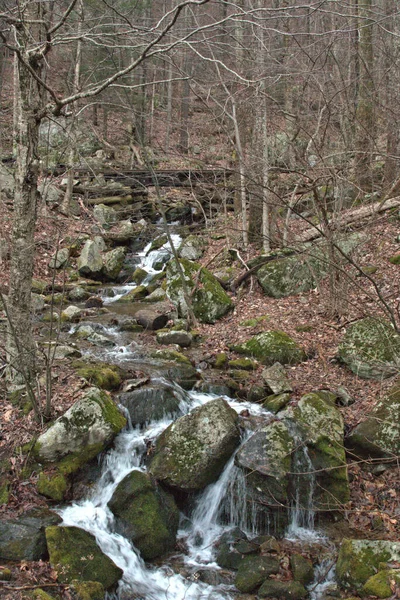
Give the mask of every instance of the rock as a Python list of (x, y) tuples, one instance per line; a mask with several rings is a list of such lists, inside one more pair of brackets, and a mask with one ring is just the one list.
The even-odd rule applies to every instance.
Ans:
[(85, 308), (101, 308), (103, 305), (103, 301), (101, 297), (99, 296), (91, 296), (86, 299), (85, 304)]
[(257, 369), (258, 365), (256, 362), (250, 359), (244, 358), (240, 358), (242, 359), (238, 359), (230, 360), (228, 363), (228, 367), (231, 369), (250, 371)]
[(111, 340), (105, 336), (96, 332), (94, 332), (94, 333), (87, 337), (87, 341), (97, 346), (104, 347), (112, 347), (116, 345), (114, 341)]
[(63, 500), (68, 488), (68, 481), (66, 476), (57, 471), (50, 473), (40, 473), (36, 486), (38, 493), (49, 499), (59, 502)]
[[(232, 301), (212, 274), (206, 269), (197, 263), (181, 258), (180, 263), (184, 273), (188, 292), (191, 296), (191, 301), (194, 314), (202, 323), (213, 323), (223, 316), (233, 308)], [(179, 316), (183, 317), (187, 315), (188, 309), (184, 296), (181, 279), (176, 260), (170, 260), (166, 269), (167, 283), (167, 295), (175, 306), (178, 312)]]
[(276, 557), (268, 556), (251, 556), (243, 558), (240, 562), (235, 580), (235, 585), (238, 590), (243, 593), (254, 592), (269, 576), (269, 575), (278, 573), (279, 569), (279, 561)]
[(38, 461), (46, 463), (59, 461), (64, 458), (64, 465), (70, 464), (74, 466), (75, 461), (80, 466), (93, 458), (108, 446), (117, 434), (126, 424), (126, 419), (119, 411), (109, 396), (104, 392), (96, 388), (90, 388), (65, 414), (54, 422), (45, 433), (39, 436), (32, 452)]
[(90, 384), (99, 388), (111, 391), (119, 388), (122, 382), (122, 370), (116, 365), (102, 362), (88, 363), (84, 363), (80, 362), (76, 372), (77, 375), (87, 380)]
[(135, 303), (146, 297), (149, 293), (147, 286), (143, 285), (140, 285), (135, 288), (120, 298), (117, 302), (120, 303)]
[(309, 584), (313, 581), (314, 577), (314, 571), (313, 566), (311, 561), (300, 554), (296, 553), (293, 553), (290, 558), (290, 564), (292, 571), (294, 580), (300, 583), (305, 586)]
[(140, 235), (147, 227), (147, 223), (143, 220), (133, 224), (130, 220), (122, 220), (114, 227), (104, 235), (104, 239), (117, 243), (129, 243), (133, 239)]
[(149, 294), (149, 295), (142, 299), (143, 302), (150, 303), (162, 302), (168, 299), (165, 291), (161, 288), (158, 288)]
[(358, 591), (362, 589), (367, 580), (383, 568), (381, 563), (398, 562), (400, 559), (400, 542), (396, 542), (384, 540), (358, 540), (344, 539), (341, 545), (336, 566), (336, 573), (339, 584), (346, 589)]
[(36, 314), (37, 313), (41, 312), (44, 308), (46, 303), (46, 299), (45, 296), (38, 294), (33, 294), (32, 292), (31, 297), (31, 311)]
[(100, 582), (90, 581), (86, 581), (84, 582), (76, 580), (73, 580), (69, 586), (74, 595), (74, 600), (104, 600), (105, 595), (105, 591), (104, 587)]
[(79, 321), (83, 311), (78, 307), (73, 305), (70, 305), (61, 312), (61, 320), (64, 322), (75, 322)]
[(103, 554), (97, 544), (94, 536), (88, 532), (76, 527), (59, 527), (46, 527), (46, 535), (51, 567), (57, 571), (58, 580), (62, 583), (70, 583), (74, 580), (85, 581), (95, 581), (101, 583), (106, 590), (114, 589), (118, 581), (122, 576), (122, 570), (114, 564), (112, 560)]
[(247, 537), (239, 528), (235, 527), (234, 529), (228, 531), (222, 535), (218, 543), (216, 557), (216, 561), (219, 566), (225, 569), (237, 570), (244, 556), (244, 555), (237, 550), (236, 544), (242, 540), (247, 541)]
[(68, 292), (68, 299), (73, 302), (78, 302), (85, 301), (91, 295), (81, 286), (77, 286), (73, 288)]
[(258, 591), (258, 598), (282, 598), (286, 600), (300, 600), (304, 598), (308, 595), (308, 592), (300, 582), (290, 581), (283, 581), (268, 579), (263, 583)]
[(61, 519), (58, 515), (46, 510), (33, 510), (16, 520), (0, 521), (0, 559), (18, 561), (37, 561), (47, 558), (47, 548), (45, 534), (45, 527), (59, 523)]
[(95, 279), (99, 279), (101, 276), (103, 268), (103, 259), (99, 245), (95, 241), (87, 240), (78, 259), (77, 264), (80, 275)]
[[(264, 255), (264, 259), (269, 256), (277, 257), (257, 270), (257, 277), (266, 295), (276, 298), (280, 298), (308, 291), (316, 287), (317, 283), (329, 273), (331, 262), (327, 243), (306, 244), (301, 252), (295, 255), (290, 251), (284, 250)], [(356, 233), (348, 236), (344, 239), (334, 241), (346, 254), (350, 253), (365, 240), (365, 236)], [(338, 258), (343, 260), (339, 253)]]
[(31, 289), (32, 293), (40, 294), (44, 294), (49, 288), (49, 286), (47, 282), (43, 280), (36, 279), (32, 279)]
[(121, 246), (104, 254), (103, 259), (103, 274), (106, 279), (112, 281), (116, 280), (122, 269), (126, 254), (127, 250), (126, 248)]
[(10, 569), (4, 567), (0, 567), (0, 580), (3, 581), (10, 581), (12, 578), (12, 573)]
[(259, 334), (241, 344), (235, 345), (230, 345), (230, 349), (239, 353), (254, 357), (264, 364), (268, 365), (272, 365), (277, 362), (284, 364), (295, 364), (306, 360), (306, 355), (303, 349), (291, 338), (284, 332), (276, 330), (271, 330)]
[[(185, 390), (191, 390), (196, 384), (199, 378), (199, 375), (195, 367), (191, 366), (190, 361), (184, 363), (176, 362), (176, 360), (172, 361), (167, 359), (168, 360), (157, 365), (157, 372), (160, 377), (164, 377), (168, 381), (173, 381), (177, 383)], [(165, 352), (164, 350), (159, 352)], [(154, 356), (157, 353), (153, 353)]]
[(346, 440), (346, 445), (351, 451), (356, 456), (392, 459), (397, 461), (397, 457), (400, 453), (400, 382), (392, 387), (384, 398), (380, 400), (368, 415), (348, 436)]
[(135, 313), (135, 318), (138, 323), (146, 329), (155, 330), (164, 328), (168, 321), (168, 315), (164, 313), (160, 313), (156, 311), (149, 309), (141, 309)]
[(118, 400), (128, 411), (133, 425), (138, 425), (142, 426), (147, 423), (165, 418), (172, 418), (177, 416), (180, 412), (179, 406), (180, 402), (180, 398), (174, 394), (173, 389), (161, 384), (143, 387), (119, 395)]
[(273, 421), (252, 435), (242, 446), (236, 455), (235, 461), (238, 466), (245, 470), (247, 486), (251, 489), (252, 497), (266, 505), (276, 506), (277, 502), (287, 506), (288, 499), (289, 474), (291, 470), (291, 454), (294, 448), (292, 437), (285, 423), (281, 421)]
[(62, 248), (57, 251), (49, 263), (49, 267), (55, 269), (60, 269), (66, 267), (68, 263), (69, 257), (69, 248)]
[(51, 352), (53, 356), (53, 350), (54, 352), (54, 360), (64, 360), (67, 358), (77, 358), (81, 357), (81, 353), (76, 347), (64, 345), (56, 345), (55, 352), (53, 348)]
[(392, 264), (396, 265), (400, 265), (400, 253), (397, 253), (389, 258), (389, 262)]
[(275, 414), (284, 409), (290, 401), (291, 397), (290, 393), (282, 393), (280, 394), (276, 394), (268, 396), (262, 404), (263, 408), (264, 408)]
[(237, 414), (224, 399), (215, 399), (185, 415), (169, 426), (157, 440), (149, 469), (152, 475), (167, 485), (186, 492), (190, 492), (202, 489), (207, 485), (217, 480), (225, 464), (238, 444), (240, 439)]
[(117, 531), (129, 538), (138, 549), (145, 560), (151, 560), (166, 553), (174, 548), (179, 521), (179, 511), (172, 496), (153, 483), (149, 475), (138, 471), (133, 471), (122, 480), (117, 487), (108, 505), (112, 512), (117, 518)]
[(194, 235), (190, 235), (185, 238), (179, 248), (178, 253), (179, 257), (185, 259), (189, 260), (194, 261), (198, 260), (203, 255), (205, 246), (203, 238)]
[(158, 332), (156, 338), (158, 343), (162, 345), (176, 344), (182, 347), (189, 347), (191, 344), (193, 339), (191, 334), (187, 332), (183, 331), (164, 331), (162, 332)]
[(339, 347), (338, 356), (358, 377), (369, 379), (379, 379), (390, 377), (398, 373), (400, 365), (400, 335), (395, 331), (390, 323), (382, 319), (367, 317), (354, 323), (349, 326)]
[(367, 580), (362, 589), (362, 596), (372, 596), (383, 599), (388, 598), (393, 596), (393, 581), (397, 588), (400, 583), (400, 571), (392, 569), (385, 569), (372, 576)]
[(13, 173), (0, 161), (0, 195), (9, 199), (12, 200), (14, 196), (15, 184)]
[(130, 279), (131, 282), (136, 284), (139, 285), (145, 280), (148, 275), (147, 271), (139, 267), (137, 268), (136, 268), (132, 275)]
[(261, 375), (264, 381), (273, 394), (280, 394), (286, 392), (292, 392), (293, 390), (288, 378), (287, 373), (285, 369), (280, 363), (276, 362), (270, 368), (264, 369)]
[(98, 204), (94, 206), (93, 213), (95, 219), (102, 225), (111, 225), (119, 221), (117, 211), (113, 208), (102, 204)]

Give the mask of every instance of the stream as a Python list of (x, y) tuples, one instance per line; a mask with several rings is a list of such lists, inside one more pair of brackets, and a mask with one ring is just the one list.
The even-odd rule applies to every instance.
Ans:
[[(237, 526), (250, 538), (266, 531), (258, 531), (256, 508), (246, 501), (246, 479), (242, 470), (235, 466), (235, 454), (227, 463), (218, 480), (198, 494), (189, 514), (181, 514), (181, 525), (177, 538), (186, 549), (179, 561), (191, 575), (185, 576), (175, 572), (167, 562), (164, 566), (155, 567), (145, 563), (131, 542), (115, 531), (113, 514), (107, 506), (117, 486), (127, 474), (135, 470), (146, 471), (144, 460), (149, 442), (153, 442), (173, 420), (165, 418), (142, 427), (132, 426), (128, 419), (128, 426), (118, 435), (111, 450), (103, 457), (101, 475), (90, 497), (58, 510), (65, 526), (78, 526), (94, 535), (100, 548), (124, 572), (117, 591), (106, 598), (153, 600), (226, 600), (235, 598), (238, 594), (234, 587), (226, 584), (212, 586), (197, 580), (196, 570), (207, 568), (216, 571), (220, 569), (215, 560), (215, 544), (224, 533)], [(299, 484), (291, 513), (291, 521), (286, 536), (290, 540), (324, 543), (326, 539), (314, 529), (314, 515), (311, 509), (314, 483), (312, 476), (305, 483)], [(183, 415), (200, 406), (220, 396), (192, 391), (186, 392), (175, 383), (167, 382), (180, 400), (179, 413)], [(119, 335), (112, 327), (104, 331), (117, 345), (111, 348), (99, 350), (102, 358), (112, 362), (121, 362), (127, 359), (134, 359), (140, 348), (131, 343), (128, 349), (119, 343)], [(310, 597), (315, 600), (323, 597), (325, 588), (332, 584), (335, 572), (328, 563), (322, 561), (315, 570), (315, 583), (310, 585)], [(267, 422), (272, 414), (255, 403), (237, 401), (224, 395), (226, 400), (237, 413), (247, 409), (251, 415)], [(139, 254), (140, 266), (150, 274), (155, 272), (152, 265), (169, 250), (167, 244), (160, 249), (149, 253), (150, 244)], [(112, 303), (133, 289), (133, 285), (113, 287), (113, 296), (104, 295), (104, 302), (112, 312)], [(313, 471), (305, 446), (297, 454), (296, 460), (298, 472)], [(252, 435), (252, 431), (244, 431), (242, 444)], [(174, 235), (173, 244), (179, 244), (179, 237)], [(153, 377), (152, 384), (160, 381)]]

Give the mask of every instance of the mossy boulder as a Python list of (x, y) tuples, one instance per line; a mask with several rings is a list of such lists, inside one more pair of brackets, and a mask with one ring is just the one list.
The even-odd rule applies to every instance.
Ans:
[(381, 563), (398, 562), (400, 559), (400, 542), (396, 542), (384, 540), (358, 540), (344, 539), (341, 545), (336, 566), (336, 573), (339, 584), (346, 589), (358, 591), (362, 589), (367, 580), (382, 569)]
[(239, 359), (234, 359), (229, 361), (227, 366), (231, 369), (250, 371), (257, 369), (258, 365), (256, 362), (250, 359), (246, 358), (243, 358)]
[(279, 569), (279, 560), (274, 557), (266, 555), (267, 556), (247, 556), (242, 559), (239, 565), (235, 581), (235, 585), (238, 590), (243, 593), (249, 593), (255, 591), (269, 576), (269, 575), (278, 573)]
[(314, 571), (313, 566), (311, 561), (300, 554), (296, 553), (293, 553), (290, 558), (290, 564), (292, 571), (293, 575), (293, 579), (298, 582), (305, 586), (309, 584), (313, 581), (314, 575)]
[(108, 505), (115, 516), (117, 531), (129, 538), (138, 549), (145, 560), (151, 560), (166, 553), (174, 548), (179, 521), (179, 511), (172, 496), (163, 490), (160, 486), (156, 486), (149, 475), (139, 471), (134, 471), (129, 474), (119, 483)]
[(139, 285), (117, 300), (117, 303), (134, 303), (146, 297), (149, 293), (147, 286), (142, 284)]
[(380, 400), (364, 420), (350, 433), (346, 440), (346, 446), (350, 449), (353, 454), (366, 458), (371, 457), (377, 458), (381, 457), (396, 460), (400, 452), (400, 382), (393, 386), (382, 400)]
[(253, 434), (242, 446), (236, 455), (235, 461), (238, 466), (245, 470), (247, 485), (253, 498), (265, 505), (275, 506), (279, 503), (286, 506), (288, 500), (289, 475), (291, 471), (291, 457), (294, 447), (292, 437), (285, 423), (281, 421), (273, 421)]
[(104, 587), (100, 582), (92, 581), (87, 581), (83, 582), (78, 580), (73, 580), (71, 583), (70, 588), (73, 592), (76, 600), (104, 600), (105, 595), (105, 591)]
[[(264, 408), (275, 414), (284, 409), (290, 401), (291, 397), (290, 393), (283, 393), (279, 394), (275, 394), (267, 396), (267, 397), (262, 404), (263, 408)], [(264, 391), (264, 398), (265, 396), (265, 389)]]
[(93, 240), (87, 240), (78, 259), (77, 263), (79, 274), (85, 277), (89, 277), (95, 279), (101, 278), (103, 267), (103, 259), (101, 249), (98, 243)]
[(76, 402), (65, 414), (54, 422), (45, 433), (40, 436), (34, 446), (33, 453), (38, 462), (49, 463), (58, 462), (63, 459), (65, 463), (69, 462), (73, 465), (80, 465), (81, 461), (87, 462), (108, 446), (114, 438), (126, 424), (126, 420), (107, 393), (93, 387), (88, 390), (81, 399)]
[(389, 258), (389, 262), (392, 264), (396, 265), (400, 265), (400, 253), (398, 253)]
[(46, 539), (52, 568), (56, 570), (58, 580), (62, 583), (70, 583), (74, 580), (85, 581), (95, 581), (101, 583), (106, 590), (114, 589), (123, 572), (112, 560), (103, 554), (97, 544), (94, 536), (88, 532), (76, 527), (53, 527), (46, 527)]
[(68, 482), (66, 476), (58, 471), (51, 473), (47, 473), (43, 472), (39, 474), (37, 485), (37, 489), (40, 494), (50, 499), (55, 501), (60, 502), (64, 499), (65, 494), (68, 488)]
[(204, 239), (200, 237), (193, 235), (188, 235), (183, 241), (178, 251), (179, 257), (185, 259), (189, 260), (194, 261), (198, 260), (203, 255), (205, 247)]
[(7, 560), (20, 561), (24, 560), (31, 561), (38, 561), (47, 557), (47, 548), (45, 536), (45, 528), (51, 525), (55, 525), (61, 521), (59, 516), (47, 510), (33, 510), (16, 520), (0, 521), (0, 559)]
[(222, 399), (215, 399), (180, 418), (168, 427), (157, 440), (153, 456), (151, 460), (149, 470), (154, 477), (169, 486), (187, 492), (200, 490), (217, 479), (222, 471), (225, 464), (240, 441), (240, 436), (237, 413)]
[(122, 370), (116, 365), (100, 362), (92, 363), (78, 362), (80, 363), (75, 363), (76, 373), (79, 377), (86, 379), (89, 383), (99, 388), (111, 391), (119, 388), (122, 382)]
[(122, 269), (125, 258), (127, 251), (126, 247), (118, 247), (106, 253), (103, 256), (103, 277), (107, 280), (113, 281), (117, 279)]
[(180, 400), (172, 388), (165, 385), (159, 384), (144, 387), (120, 394), (118, 400), (123, 406), (127, 408), (133, 424), (142, 426), (147, 423), (165, 418), (176, 417), (179, 413)]
[(281, 581), (274, 579), (266, 579), (258, 591), (258, 598), (281, 598), (287, 600), (301, 600), (307, 596), (308, 592), (304, 586), (300, 583), (295, 581)]
[(277, 362), (284, 364), (295, 364), (306, 360), (306, 353), (291, 337), (282, 331), (276, 330), (271, 330), (259, 334), (253, 337), (241, 344), (234, 344), (230, 345), (230, 349), (238, 353), (254, 357), (262, 363), (266, 365), (272, 365)]
[(354, 323), (349, 326), (339, 347), (338, 356), (343, 363), (359, 377), (367, 379), (379, 379), (390, 377), (398, 373), (400, 368), (400, 336), (394, 329), (390, 323), (382, 319), (367, 317)]
[(191, 333), (184, 331), (162, 331), (158, 332), (156, 338), (158, 343), (162, 345), (176, 344), (182, 347), (189, 347), (191, 344), (193, 339)]
[[(180, 264), (183, 271), (188, 292), (191, 296), (192, 307), (195, 315), (202, 323), (213, 323), (223, 316), (233, 308), (233, 304), (231, 299), (227, 294), (214, 276), (208, 270), (197, 263), (185, 259), (181, 259)], [(166, 271), (167, 281), (166, 291), (168, 296), (177, 309), (179, 316), (183, 317), (187, 315), (188, 309), (184, 296), (180, 272), (176, 260), (170, 260)]]
[(394, 592), (392, 588), (394, 583), (395, 587), (400, 584), (400, 570), (386, 569), (377, 573), (369, 578), (364, 585), (361, 592), (361, 596), (373, 596), (382, 599), (392, 597)]

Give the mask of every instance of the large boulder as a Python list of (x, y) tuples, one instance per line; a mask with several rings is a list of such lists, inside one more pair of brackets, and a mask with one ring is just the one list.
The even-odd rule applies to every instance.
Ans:
[(398, 562), (400, 559), (400, 542), (389, 541), (385, 540), (358, 540), (344, 539), (340, 548), (336, 568), (336, 572), (338, 581), (341, 586), (347, 589), (357, 591), (361, 590), (367, 580), (387, 565), (387, 563)]
[(41, 463), (59, 462), (62, 458), (65, 462), (76, 462), (83, 464), (93, 458), (100, 452), (106, 448), (126, 424), (126, 420), (107, 393), (96, 388), (90, 388), (81, 399), (76, 402), (65, 414), (54, 422), (47, 431), (38, 438), (33, 450), (35, 458)]
[[(188, 292), (191, 297), (193, 311), (196, 317), (203, 323), (213, 323), (223, 316), (233, 308), (233, 304), (231, 299), (226, 293), (215, 277), (205, 268), (196, 262), (192, 262), (186, 259), (181, 259), (180, 262), (184, 275)], [(175, 306), (180, 316), (186, 316), (188, 312), (188, 308), (185, 300), (181, 277), (176, 260), (171, 260), (168, 264), (166, 272), (167, 278), (167, 295)]]
[[(288, 251), (274, 252), (275, 259), (268, 262), (257, 271), (257, 277), (266, 295), (276, 298), (280, 298), (308, 291), (316, 287), (317, 283), (328, 274), (331, 267), (331, 260), (328, 245), (323, 243), (305, 245), (301, 253), (288, 255)], [(359, 234), (354, 234), (336, 242), (341, 249), (347, 254), (351, 253), (365, 238)], [(336, 258), (343, 262), (343, 258), (339, 253)]]
[(70, 583), (74, 580), (100, 582), (106, 590), (114, 589), (123, 573), (121, 569), (115, 565), (113, 561), (102, 553), (96, 542), (95, 537), (90, 533), (76, 527), (46, 527), (46, 535), (51, 567), (57, 571), (57, 579), (62, 583)]
[(272, 574), (277, 574), (279, 570), (279, 561), (276, 557), (265, 555), (267, 556), (252, 556), (244, 557), (240, 563), (235, 580), (235, 585), (238, 590), (243, 593), (249, 593), (257, 590), (264, 581)]
[(219, 398), (211, 401), (180, 418), (168, 427), (157, 440), (154, 453), (149, 468), (150, 472), (155, 478), (172, 487), (185, 492), (191, 492), (199, 490), (218, 479), (227, 461), (240, 441), (240, 436), (237, 413), (231, 408), (225, 400)]
[(61, 522), (61, 518), (56, 514), (46, 510), (35, 510), (27, 513), (19, 519), (3, 521), (0, 522), (0, 559), (4, 560), (23, 561), (36, 561), (47, 558), (47, 547), (45, 535), (45, 528), (51, 525), (55, 525)]
[(188, 235), (190, 236), (186, 237), (179, 248), (178, 253), (180, 258), (191, 260), (198, 260), (203, 255), (205, 246), (203, 238), (193, 235)]
[(97, 241), (91, 240), (87, 240), (82, 250), (77, 262), (78, 270), (80, 275), (96, 279), (100, 278), (103, 268), (103, 262), (102, 251)]
[(234, 344), (230, 345), (230, 349), (238, 353), (254, 357), (264, 364), (268, 365), (272, 365), (277, 362), (284, 364), (295, 364), (306, 360), (306, 353), (291, 337), (282, 331), (276, 330), (270, 330), (259, 334), (253, 337), (241, 344)]
[(129, 538), (138, 549), (145, 560), (151, 560), (173, 549), (176, 541), (176, 537), (179, 521), (179, 511), (172, 496), (153, 483), (149, 475), (139, 471), (133, 471), (122, 480), (117, 487), (108, 505), (110, 509), (116, 517), (116, 523), (117, 531)]
[(172, 388), (160, 384), (158, 385), (146, 386), (119, 395), (119, 401), (128, 411), (133, 425), (143, 425), (147, 423), (165, 418), (170, 418), (179, 415), (179, 409), (180, 399), (174, 392)]
[(368, 317), (357, 321), (349, 326), (339, 347), (338, 355), (341, 361), (347, 365), (357, 376), (367, 379), (376, 379), (380, 380), (398, 374), (400, 367), (400, 336), (394, 329), (390, 323), (382, 319), (373, 317)]
[[(295, 407), (288, 408), (285, 415), (295, 422), (295, 430), (299, 432), (301, 441), (307, 448), (314, 473), (315, 483), (314, 493), (312, 498), (313, 508), (322, 511), (327, 511), (341, 507), (349, 500), (350, 495), (345, 452), (343, 443), (344, 439), (344, 424), (342, 415), (333, 402), (321, 392), (315, 392), (304, 395)], [(305, 475), (304, 481), (297, 481), (298, 485), (310, 486), (310, 482)]]
[(111, 281), (116, 280), (122, 269), (127, 249), (121, 246), (104, 254), (103, 259), (103, 274), (104, 278)]
[(392, 387), (384, 398), (380, 400), (368, 415), (349, 435), (346, 440), (346, 445), (354, 455), (365, 457), (383, 458), (396, 460), (400, 453), (400, 382)]

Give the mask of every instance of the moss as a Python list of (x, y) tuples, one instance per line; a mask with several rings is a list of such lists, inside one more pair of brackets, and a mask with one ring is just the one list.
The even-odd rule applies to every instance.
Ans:
[(80, 581), (96, 581), (101, 583), (106, 590), (114, 587), (122, 575), (122, 570), (100, 551), (95, 539), (91, 534), (76, 527), (60, 527), (52, 526), (45, 530), (51, 566), (57, 571), (58, 579), (61, 583), (69, 583), (76, 579)]
[(238, 359), (230, 360), (228, 363), (229, 368), (233, 369), (244, 370), (248, 371), (255, 370), (258, 366), (256, 362), (250, 359), (244, 358), (242, 359)]
[(269, 556), (247, 556), (240, 561), (238, 571), (235, 580), (235, 585), (238, 590), (243, 593), (249, 593), (254, 591), (272, 574), (276, 574), (279, 570), (279, 562), (277, 558)]
[[(150, 353), (150, 355), (152, 358), (164, 360), (173, 361), (183, 364), (191, 365), (190, 359), (180, 352), (175, 350), (166, 349), (164, 350), (156, 350)], [(159, 330), (159, 332), (164, 330)]]
[(139, 285), (131, 291), (126, 294), (119, 299), (116, 303), (134, 303), (141, 299), (145, 298), (149, 293), (147, 286)]
[(296, 553), (291, 555), (290, 562), (294, 580), (299, 582), (304, 585), (308, 585), (313, 581), (314, 575), (314, 571), (313, 566), (311, 561), (300, 554)]
[(261, 316), (247, 319), (238, 324), (242, 327), (254, 327), (258, 325), (263, 322), (267, 321), (271, 318), (267, 315), (263, 315), (265, 316)]
[(103, 585), (99, 582), (91, 581), (81, 582), (83, 581), (73, 580), (71, 583), (71, 587), (73, 590), (77, 600), (104, 600), (105, 592)]
[(9, 481), (5, 481), (0, 484), (0, 505), (4, 505), (8, 504), (9, 498)]
[(241, 369), (234, 369), (228, 373), (233, 380), (243, 383), (247, 382), (249, 380), (250, 376), (249, 372)]
[(0, 567), (0, 580), (3, 581), (10, 581), (12, 577), (12, 573), (10, 569), (5, 567)]
[(48, 474), (41, 472), (37, 484), (37, 489), (39, 493), (50, 499), (60, 502), (63, 500), (68, 487), (67, 481), (64, 475), (60, 473)]
[(47, 282), (42, 280), (36, 279), (32, 279), (31, 290), (33, 293), (44, 294), (44, 293), (48, 287), (48, 286)]
[(262, 405), (262, 407), (276, 414), (281, 410), (289, 403), (290, 399), (290, 393), (283, 393), (277, 394), (269, 395), (265, 400)]
[(53, 293), (55, 294), (46, 295), (45, 298), (45, 302), (48, 304), (60, 305), (64, 302), (66, 298), (64, 294), (62, 293)]
[(396, 254), (389, 258), (389, 262), (392, 264), (396, 265), (400, 265), (400, 253)]
[(339, 553), (336, 567), (336, 571), (339, 583), (345, 588), (357, 590), (361, 590), (369, 578), (376, 574), (379, 568), (380, 563), (386, 563), (391, 560), (398, 560), (400, 557), (400, 544), (395, 542), (360, 540), (355, 540), (345, 539), (342, 543)]
[(54, 600), (54, 597), (43, 590), (39, 588), (29, 592), (29, 597), (33, 599), (34, 600)]
[(99, 362), (94, 364), (82, 363), (74, 363), (80, 365), (76, 372), (78, 376), (84, 378), (90, 383), (102, 389), (109, 390), (117, 390), (120, 386), (122, 382), (122, 371), (118, 366), (106, 363)]
[(230, 345), (230, 349), (239, 353), (254, 357), (264, 364), (269, 365), (279, 362), (282, 364), (295, 364), (306, 359), (306, 355), (304, 351), (292, 338), (282, 331), (276, 330), (270, 330), (255, 336), (242, 344), (234, 345)]
[(383, 599), (390, 597), (394, 594), (391, 586), (391, 582), (395, 582), (395, 584), (400, 584), (400, 570), (385, 569), (372, 576), (367, 580), (362, 589), (362, 595), (369, 596), (374, 596), (378, 598)]
[(218, 353), (215, 357), (215, 361), (214, 366), (219, 369), (223, 368), (227, 365), (228, 359), (226, 353)]
[(295, 331), (300, 333), (304, 332), (305, 333), (313, 331), (313, 326), (309, 325), (300, 325), (296, 327), (295, 326)]

